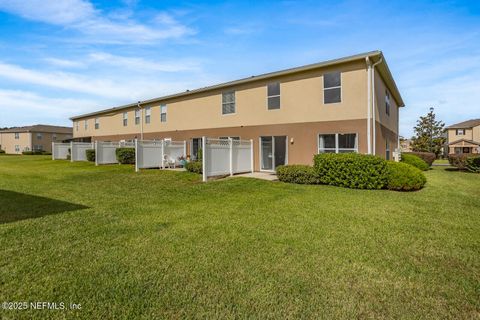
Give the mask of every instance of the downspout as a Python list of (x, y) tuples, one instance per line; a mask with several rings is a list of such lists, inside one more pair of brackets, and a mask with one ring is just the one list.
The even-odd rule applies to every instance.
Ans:
[(143, 120), (144, 122), (143, 108), (141, 108), (140, 103), (140, 101), (137, 102), (137, 107), (140, 111), (140, 117), (141, 115), (140, 119), (141, 129), (140, 136), (140, 140), (143, 140)]
[(367, 154), (371, 154), (371, 62), (368, 56), (366, 57), (367, 71)]
[(380, 57), (379, 61), (373, 64), (371, 69), (372, 75), (371, 77), (372, 81), (372, 88), (373, 94), (372, 101), (373, 129), (373, 155), (376, 155), (376, 103), (375, 99), (376, 95), (375, 88), (375, 66), (382, 62), (384, 58)]

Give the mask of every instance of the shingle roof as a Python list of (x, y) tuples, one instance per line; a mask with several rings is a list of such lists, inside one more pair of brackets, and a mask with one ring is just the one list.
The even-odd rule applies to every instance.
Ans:
[[(186, 96), (202, 92), (206, 92), (212, 90), (231, 87), (237, 85), (275, 77), (329, 66), (342, 63), (364, 59), (368, 57), (372, 59), (372, 62), (381, 61), (378, 67), (378, 71), (385, 77), (388, 86), (394, 99), (395, 99), (400, 107), (406, 106), (402, 98), (387, 64), (382, 52), (378, 50), (369, 52), (336, 59), (278, 71), (263, 74), (223, 83), (187, 91), (179, 93), (146, 100), (138, 102), (140, 105), (157, 102), (168, 99)], [(137, 102), (106, 109), (94, 112), (71, 117), (70, 120), (74, 120), (90, 116), (108, 113), (137, 106)]]
[(475, 127), (480, 125), (480, 119), (473, 119), (469, 120), (455, 124), (448, 126), (447, 129), (458, 129), (456, 128), (463, 129)]
[(73, 134), (73, 128), (71, 127), (55, 126), (38, 124), (38, 125), (27, 126), (10, 128), (8, 129), (0, 130), (1, 133), (5, 133), (26, 132), (37, 132), (52, 133), (56, 133)]

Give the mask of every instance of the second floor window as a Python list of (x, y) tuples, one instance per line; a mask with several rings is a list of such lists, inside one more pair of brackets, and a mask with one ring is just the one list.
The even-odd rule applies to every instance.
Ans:
[(84, 120), (84, 129), (87, 130), (88, 128), (88, 121), (86, 120)]
[(465, 130), (463, 129), (456, 129), (456, 135), (465, 135)]
[(14, 134), (14, 138), (16, 139), (19, 139), (19, 135), (20, 136), (18, 132)]
[(268, 110), (279, 109), (280, 109), (280, 83), (278, 82), (274, 82), (276, 83), (271, 83), (267, 85), (267, 106)]
[(167, 120), (167, 105), (164, 104), (160, 106), (160, 117), (161, 122), (166, 122)]
[(42, 140), (43, 137), (42, 133), (37, 133), (36, 136), (37, 140)]
[(324, 104), (337, 103), (341, 102), (341, 72), (334, 72), (328, 73), (323, 75), (323, 79), (324, 89), (323, 91), (324, 95)]
[(95, 129), (99, 129), (100, 127), (99, 118), (95, 118)]
[(129, 113), (125, 112), (123, 114), (123, 126), (127, 126), (128, 124), (128, 114)]
[(56, 134), (52, 134), (52, 141), (56, 141), (57, 139), (57, 135)]
[(135, 123), (136, 125), (140, 124), (141, 113), (140, 109), (136, 109), (135, 112)]
[(145, 123), (148, 124), (150, 123), (151, 117), (151, 109), (150, 107), (146, 107), (145, 110)]
[(390, 101), (390, 95), (387, 89), (385, 92), (385, 109), (386, 107), (385, 111), (387, 115), (390, 115), (390, 110), (391, 106)]
[(77, 132), (79, 129), (79, 122), (77, 122), (79, 121), (75, 122), (75, 127)]
[(228, 91), (230, 92), (226, 92), (222, 93), (222, 114), (233, 114), (236, 112), (235, 101), (235, 91)]

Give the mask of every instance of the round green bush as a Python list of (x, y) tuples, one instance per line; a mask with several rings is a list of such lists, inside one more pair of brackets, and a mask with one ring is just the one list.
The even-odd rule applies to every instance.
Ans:
[(435, 153), (429, 152), (419, 152), (411, 151), (413, 152), (402, 153), (402, 157), (405, 154), (415, 155), (423, 160), (430, 166), (432, 166), (433, 162), (435, 161), (436, 157)]
[(388, 169), (387, 189), (391, 190), (402, 191), (414, 191), (423, 188), (426, 182), (426, 178), (420, 169), (408, 164), (399, 162), (387, 161)]
[(6, 153), (5, 150), (0, 149), (0, 154), (5, 154)]
[(316, 184), (320, 183), (318, 174), (312, 166), (304, 165), (281, 165), (276, 168), (276, 174), (279, 180), (283, 182), (301, 184)]
[(135, 148), (117, 148), (116, 151), (116, 156), (119, 163), (124, 164), (135, 164)]
[(335, 154), (333, 153), (319, 154), (314, 156), (314, 167), (319, 178), (320, 183), (325, 184), (358, 189), (381, 189), (385, 187), (387, 183), (387, 165), (385, 160), (379, 157), (354, 153)]
[(419, 157), (415, 155), (411, 154), (407, 154), (403, 153), (401, 156), (401, 162), (411, 165), (423, 171), (429, 170), (429, 166), (428, 163), (423, 160)]
[(185, 168), (187, 171), (195, 173), (202, 174), (203, 169), (202, 162), (200, 161), (192, 161), (187, 163), (186, 162)]
[(95, 162), (95, 149), (88, 149), (84, 152), (86, 152), (86, 156), (87, 160), (91, 162)]
[(476, 173), (480, 173), (480, 156), (473, 156), (475, 157), (470, 157), (466, 159), (466, 161), (465, 168), (470, 172)]

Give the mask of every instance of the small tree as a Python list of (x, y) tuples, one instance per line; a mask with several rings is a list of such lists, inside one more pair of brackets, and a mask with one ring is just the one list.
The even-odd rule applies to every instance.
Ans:
[(414, 128), (415, 135), (412, 139), (412, 150), (419, 152), (431, 152), (435, 154), (437, 158), (442, 152), (446, 139), (444, 135), (444, 130), (445, 124), (441, 121), (437, 121), (433, 106), (431, 107), (429, 113), (425, 116), (421, 116)]

